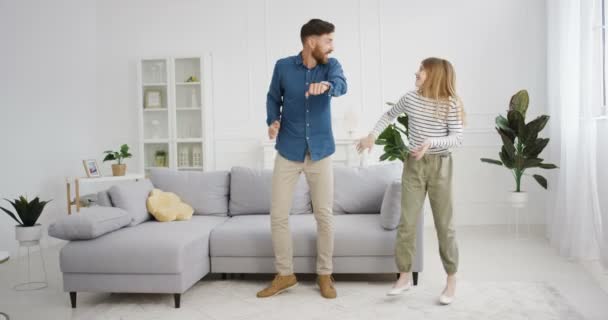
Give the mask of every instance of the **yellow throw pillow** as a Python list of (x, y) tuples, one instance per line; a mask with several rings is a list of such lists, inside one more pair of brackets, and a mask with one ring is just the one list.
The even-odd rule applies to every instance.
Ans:
[(165, 222), (177, 220), (189, 220), (193, 214), (193, 208), (187, 204), (181, 201), (181, 200), (176, 194), (169, 192), (164, 192), (159, 189), (153, 189), (147, 200), (147, 210), (153, 215), (157, 221)]

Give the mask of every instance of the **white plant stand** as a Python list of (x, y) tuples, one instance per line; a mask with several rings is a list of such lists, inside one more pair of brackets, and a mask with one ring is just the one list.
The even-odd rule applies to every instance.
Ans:
[[(33, 241), (26, 241), (20, 242), (19, 249), (19, 254), (23, 248), (27, 250), (27, 259), (18, 259), (20, 262), (26, 264), (18, 268), (21, 276), (18, 278), (26, 280), (14, 286), (14, 289), (18, 291), (24, 291), (39, 290), (47, 287), (48, 286), (46, 269), (43, 255), (43, 251), (38, 239)], [(33, 259), (32, 248), (38, 246), (38, 251), (40, 258), (41, 277), (36, 279), (32, 278), (32, 269), (35, 268), (35, 263), (32, 262)]]

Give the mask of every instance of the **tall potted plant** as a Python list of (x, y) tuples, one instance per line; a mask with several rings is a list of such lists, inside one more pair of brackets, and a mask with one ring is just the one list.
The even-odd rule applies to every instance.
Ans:
[(45, 206), (49, 201), (40, 201), (39, 196), (30, 201), (25, 196), (21, 196), (17, 199), (12, 200), (4, 199), (13, 205), (16, 214), (3, 207), (0, 208), (4, 212), (17, 222), (16, 231), (16, 240), (20, 242), (20, 244), (25, 246), (37, 244), (41, 238), (42, 232), (42, 226), (36, 223), (42, 212)]
[[(481, 158), (482, 162), (493, 164), (506, 167), (512, 173), (515, 180), (515, 190), (511, 192), (510, 199), (512, 206), (516, 208), (524, 208), (528, 199), (528, 195), (521, 187), (522, 178), (527, 175), (526, 170), (534, 168), (549, 169), (554, 169), (558, 166), (548, 163), (544, 163), (544, 159), (538, 157), (549, 142), (550, 138), (539, 138), (538, 136), (549, 120), (549, 115), (542, 115), (527, 123), (525, 122), (529, 101), (529, 96), (527, 90), (521, 90), (511, 97), (507, 117), (500, 115), (495, 120), (496, 126), (496, 130), (501, 138), (503, 145), (500, 152), (498, 153), (500, 160), (485, 158)], [(539, 185), (547, 190), (547, 182), (546, 178), (538, 174), (531, 175)]]
[(123, 144), (119, 151), (115, 151), (109, 150), (104, 152), (106, 155), (103, 161), (117, 161), (117, 164), (112, 164), (112, 168), (113, 176), (124, 176), (126, 172), (126, 164), (122, 163), (123, 160), (132, 157), (132, 155), (129, 151), (129, 147), (127, 144)]

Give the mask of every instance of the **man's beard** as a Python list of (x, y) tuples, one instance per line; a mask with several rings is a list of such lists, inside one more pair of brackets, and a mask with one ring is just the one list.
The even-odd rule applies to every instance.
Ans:
[(313, 58), (316, 60), (317, 64), (327, 64), (328, 62), (328, 58), (326, 54), (332, 53), (330, 52), (332, 51), (326, 52), (321, 51), (321, 49), (317, 48), (315, 48), (312, 53)]

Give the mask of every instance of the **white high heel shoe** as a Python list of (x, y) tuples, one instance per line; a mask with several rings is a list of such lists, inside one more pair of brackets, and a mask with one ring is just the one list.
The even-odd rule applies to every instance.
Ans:
[(411, 281), (408, 281), (404, 286), (398, 287), (394, 287), (389, 291), (387, 292), (387, 296), (397, 296), (402, 294), (407, 291), (411, 289), (412, 285)]

